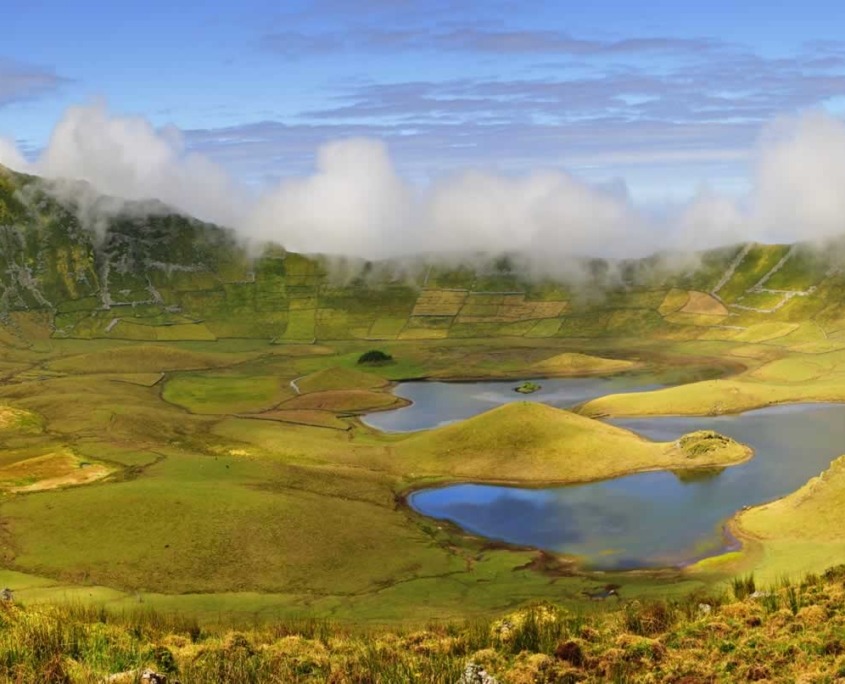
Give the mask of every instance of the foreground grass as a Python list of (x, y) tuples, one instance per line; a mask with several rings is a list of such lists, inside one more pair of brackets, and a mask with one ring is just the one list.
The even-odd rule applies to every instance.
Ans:
[(676, 601), (613, 601), (590, 613), (575, 613), (553, 603), (536, 604), (500, 617), (404, 629), (347, 627), (323, 621), (283, 621), (236, 631), (223, 627), (203, 627), (189, 619), (150, 612), (115, 614), (74, 605), (20, 606), (8, 602), (0, 606), (0, 681), (67, 684), (103, 681), (135, 683), (142, 668), (151, 668), (185, 684), (246, 684), (263, 682), (360, 684), (379, 682), (449, 683), (485, 681), (464, 677), (481, 669), (501, 682), (520, 684), (556, 682), (733, 682), (737, 681), (832, 682), (845, 675), (845, 565), (817, 574), (759, 589), (752, 576), (735, 581), (731, 592), (689, 595)]

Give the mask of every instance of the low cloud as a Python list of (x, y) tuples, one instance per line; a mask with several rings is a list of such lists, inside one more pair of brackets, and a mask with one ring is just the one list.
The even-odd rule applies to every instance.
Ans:
[(768, 128), (761, 142), (756, 171), (756, 181), (752, 201), (753, 220), (758, 231), (767, 238), (775, 241), (819, 240), (845, 234), (845, 122), (820, 112), (811, 112), (800, 117), (777, 120)]
[(228, 225), (237, 225), (245, 210), (244, 192), (223, 169), (206, 157), (186, 151), (179, 131), (175, 128), (155, 129), (145, 118), (111, 115), (103, 104), (70, 107), (54, 130), (46, 148), (34, 166), (35, 170), (44, 177), (87, 181), (103, 194), (131, 200), (157, 199), (205, 220), (215, 221)]
[(806, 242), (822, 242), (845, 234), (845, 122), (821, 111), (811, 111), (798, 116), (777, 119), (765, 128), (759, 142), (752, 169), (752, 189), (748, 197), (740, 201), (707, 191), (701, 192), (680, 214), (678, 235), (687, 245), (699, 248), (746, 240), (774, 243)]
[(17, 171), (25, 173), (29, 171), (30, 167), (23, 154), (18, 149), (14, 141), (0, 137), (0, 164)]
[(394, 255), (406, 248), (406, 239), (414, 237), (416, 215), (414, 194), (398, 175), (383, 144), (377, 141), (365, 139), (349, 139), (324, 145), (318, 151), (316, 172), (309, 177), (285, 181), (262, 195), (253, 210), (249, 212), (239, 226), (250, 238), (281, 243), (291, 250), (377, 258)]
[(35, 98), (56, 90), (70, 81), (48, 69), (0, 58), (0, 106), (16, 102)]
[(748, 218), (743, 213), (735, 200), (719, 195), (707, 186), (703, 186), (692, 200), (680, 210), (674, 222), (674, 231), (671, 238), (674, 248), (686, 251), (702, 250), (721, 246), (749, 238)]
[(373, 259), (418, 254), (523, 253), (537, 269), (547, 272), (571, 256), (639, 257), (658, 250), (692, 250), (750, 239), (765, 241), (823, 240), (845, 232), (845, 125), (842, 121), (818, 112), (774, 122), (762, 137), (754, 166), (751, 194), (740, 202), (705, 189), (671, 216), (655, 220), (632, 203), (622, 182), (607, 186), (591, 184), (561, 170), (540, 170), (516, 177), (474, 169), (439, 178), (422, 188), (403, 180), (383, 143), (366, 137), (335, 141), (318, 148), (314, 172), (255, 192), (231, 178), (224, 169), (206, 157), (187, 150), (178, 129), (156, 129), (143, 118), (112, 115), (103, 104), (70, 108), (57, 126), (40, 159), (28, 165), (12, 143), (0, 141), (0, 162), (53, 179), (54, 190), (68, 187), (54, 179), (84, 180), (102, 193), (129, 200), (157, 199), (197, 217), (235, 228), (242, 237), (255, 243), (272, 241), (296, 251)]
[(492, 252), (516, 251), (533, 255), (540, 260), (554, 259), (565, 255), (590, 255), (625, 256), (635, 249), (635, 236), (642, 233), (642, 221), (623, 189), (609, 190), (590, 185), (562, 171), (543, 171), (515, 178), (474, 171), (437, 182), (426, 196), (424, 215), (430, 232), (426, 239), (448, 251), (484, 250)]

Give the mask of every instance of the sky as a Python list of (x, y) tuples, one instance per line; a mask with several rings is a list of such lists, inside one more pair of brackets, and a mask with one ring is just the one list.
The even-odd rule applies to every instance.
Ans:
[[(315, 178), (343, 165), (342, 154), (324, 153), (339, 141), (356, 138), (357, 152), (373, 160), (388, 183), (406, 183), (415, 188), (441, 187), (457, 174), (493, 174), (497, 179), (556, 178), (543, 188), (574, 182), (583, 192), (601, 192), (604, 199), (617, 197), (654, 217), (684, 207), (677, 224), (720, 215), (729, 226), (767, 177), (760, 162), (773, 156), (766, 143), (790, 119), (793, 131), (806, 129), (805, 116), (835, 127), (845, 113), (845, 3), (810, 0), (784, 3), (714, 0), (703, 2), (604, 0), (583, 1), (311, 0), (266, 1), (170, 0), (123, 1), (3, 0), (4, 30), (0, 50), (0, 136), (29, 162), (45, 157), (69, 113), (82, 106), (95, 113), (87, 119), (105, 127), (118, 120), (144, 121), (158, 139), (177, 140), (178, 156), (195, 155), (228, 179), (214, 181), (217, 190), (229, 183), (256, 190), (277, 184), (312, 191)], [(531, 197), (535, 189), (511, 186), (498, 188)], [(474, 202), (493, 187), (476, 181)], [(277, 204), (270, 198), (260, 204), (265, 218)], [(390, 221), (406, 220), (407, 207), (392, 212)], [(310, 211), (298, 195), (299, 217)], [(57, 167), (72, 176), (76, 167), (60, 163)], [(427, 212), (444, 203), (426, 199)], [(317, 197), (336, 197), (324, 187)]]

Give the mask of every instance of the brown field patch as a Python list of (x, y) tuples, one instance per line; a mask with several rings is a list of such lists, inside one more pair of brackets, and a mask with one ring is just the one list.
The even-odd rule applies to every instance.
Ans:
[(0, 487), (10, 492), (21, 493), (48, 490), (66, 486), (86, 484), (101, 479), (114, 471), (103, 464), (85, 461), (69, 451), (60, 450), (43, 455), (26, 459), (0, 468)]
[(298, 396), (283, 403), (279, 406), (279, 410), (316, 410), (337, 413), (361, 412), (372, 410), (379, 410), (401, 406), (404, 402), (399, 398), (387, 393), (365, 390), (332, 390), (311, 393)]
[(26, 419), (29, 414), (25, 411), (6, 406), (0, 406), (0, 430), (5, 430), (17, 427), (19, 425)]
[(332, 355), (336, 353), (335, 350), (328, 346), (316, 344), (302, 344), (291, 342), (280, 340), (273, 343), (277, 346), (272, 353), (287, 356), (296, 357)]
[(290, 410), (275, 410), (266, 412), (259, 414), (251, 414), (245, 417), (288, 423), (318, 427), (322, 427), (341, 430), (347, 430), (350, 426), (330, 411), (299, 409), (294, 409)]
[(713, 296), (704, 292), (694, 291), (690, 291), (687, 302), (680, 310), (680, 312), (700, 315), (715, 316), (727, 316), (729, 312), (726, 307)]
[[(739, 326), (725, 327), (726, 323), (723, 318), (709, 315), (680, 312), (668, 314), (664, 317), (665, 321), (678, 325), (684, 325), (702, 327), (712, 330), (723, 330), (727, 332), (735, 332)], [(717, 339), (724, 339), (721, 336)], [(730, 337), (725, 339), (731, 339)]]
[(567, 308), (567, 303), (558, 301), (535, 302), (525, 301), (524, 295), (518, 295), (519, 302), (515, 296), (511, 301), (506, 301), (500, 311), (500, 315), (509, 320), (556, 318), (562, 314)]
[(432, 290), (424, 290), (420, 293), (411, 316), (431, 315), (436, 316), (456, 316), (466, 300), (468, 293), (464, 290)]
[(461, 309), (456, 322), (463, 323), (475, 323), (482, 322), (505, 323), (526, 320), (536, 320), (558, 318), (568, 307), (568, 303), (561, 301), (526, 301), (524, 294), (498, 296), (499, 302), (493, 303), (473, 297), (468, 298), (466, 303)]
[(444, 339), (448, 337), (449, 331), (448, 329), (421, 328), (414, 328), (412, 329), (405, 329), (398, 337), (399, 340), (415, 340), (438, 339)]
[(384, 388), (390, 382), (379, 376), (359, 370), (340, 367), (332, 367), (312, 373), (297, 380), (296, 384), (301, 394), (334, 390), (364, 390)]

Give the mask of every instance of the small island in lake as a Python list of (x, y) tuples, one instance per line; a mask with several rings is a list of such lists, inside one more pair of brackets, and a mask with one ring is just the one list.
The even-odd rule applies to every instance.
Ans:
[(515, 388), (515, 391), (524, 394), (530, 394), (535, 392), (541, 389), (540, 385), (531, 381), (524, 381), (521, 385)]

